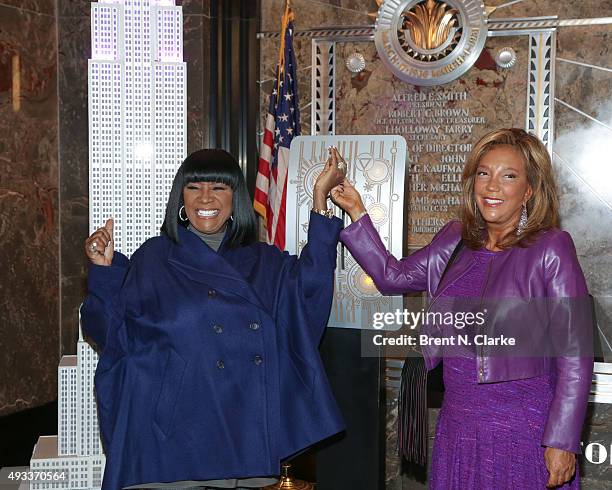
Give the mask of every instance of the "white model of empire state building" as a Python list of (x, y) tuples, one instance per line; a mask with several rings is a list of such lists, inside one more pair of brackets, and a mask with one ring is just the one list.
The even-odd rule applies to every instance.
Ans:
[[(145, 239), (158, 234), (164, 218), (165, 206), (175, 173), (186, 154), (186, 71), (182, 50), (182, 8), (172, 0), (101, 0), (91, 5), (92, 56), (88, 63), (89, 99), (89, 226), (90, 234), (110, 217), (114, 218), (115, 249), (129, 256)], [(101, 487), (105, 461), (99, 431), (93, 379), (99, 356), (84, 339), (80, 328), (76, 355), (63, 356), (58, 367), (58, 436), (40, 436), (29, 464), (31, 471), (49, 472), (65, 470), (65, 479), (41, 481), (29, 484), (32, 490), (57, 488), (94, 490)]]

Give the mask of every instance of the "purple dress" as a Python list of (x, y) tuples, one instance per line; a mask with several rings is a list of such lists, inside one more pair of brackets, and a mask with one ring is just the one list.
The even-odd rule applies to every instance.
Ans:
[[(554, 382), (549, 375), (526, 379), (493, 383), (477, 384), (477, 365), (474, 353), (465, 348), (463, 352), (453, 351), (453, 357), (444, 357), (443, 370), (445, 390), (443, 404), (439, 414), (433, 451), (429, 488), (433, 490), (470, 489), (545, 489), (549, 477), (544, 460), (545, 447), (540, 446), (554, 389)], [(478, 262), (468, 273), (461, 277), (446, 290), (444, 297), (480, 297), (489, 261), (497, 253), (483, 250), (474, 255)], [(578, 471), (568, 484), (555, 488), (580, 489)]]

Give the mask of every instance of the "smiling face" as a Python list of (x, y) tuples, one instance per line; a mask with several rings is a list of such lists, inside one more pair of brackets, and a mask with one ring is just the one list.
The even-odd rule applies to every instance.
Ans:
[(532, 189), (528, 182), (525, 163), (520, 153), (510, 145), (496, 145), (481, 158), (477, 168), (474, 183), (474, 194), (477, 206), (488, 228), (508, 232), (515, 228), (520, 217), (522, 205), (528, 201), (532, 194)]
[(212, 234), (225, 230), (226, 224), (232, 213), (233, 192), (231, 187), (222, 183), (206, 182), (196, 182), (187, 184), (183, 189), (183, 195), (186, 214), (192, 226), (197, 230), (203, 233)]

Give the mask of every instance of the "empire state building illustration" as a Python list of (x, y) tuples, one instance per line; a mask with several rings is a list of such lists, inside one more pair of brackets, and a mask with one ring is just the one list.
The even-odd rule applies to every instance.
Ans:
[[(115, 249), (129, 256), (145, 239), (158, 234), (163, 221), (166, 202), (174, 175), (186, 153), (186, 70), (182, 50), (182, 8), (172, 0), (101, 0), (91, 5), (91, 33), (92, 55), (88, 62), (89, 142), (89, 226), (90, 234), (110, 217), (114, 218)], [(65, 470), (65, 479), (30, 483), (31, 490), (59, 488), (74, 490), (100, 488), (104, 471), (105, 460), (100, 439), (93, 379), (99, 355), (84, 339), (80, 328), (76, 355), (63, 355), (58, 368), (58, 435), (40, 437), (34, 449), (30, 464), (31, 471)]]

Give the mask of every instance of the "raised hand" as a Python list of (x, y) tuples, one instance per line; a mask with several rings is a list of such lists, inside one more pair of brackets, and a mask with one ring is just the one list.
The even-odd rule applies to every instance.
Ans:
[(359, 193), (353, 185), (345, 178), (342, 183), (332, 189), (331, 194), (331, 198), (334, 203), (348, 213), (352, 221), (355, 221), (364, 214), (366, 210), (361, 197)]
[(114, 252), (113, 229), (114, 224), (112, 218), (110, 218), (106, 221), (105, 225), (97, 230), (85, 240), (85, 252), (88, 258), (93, 264), (105, 266), (110, 266), (112, 262)]
[(330, 155), (323, 170), (319, 175), (314, 185), (314, 206), (319, 209), (325, 208), (325, 202), (332, 188), (333, 188), (342, 182), (345, 177), (345, 169), (340, 168), (338, 164), (342, 165), (343, 161), (336, 148), (332, 146), (330, 153)]

